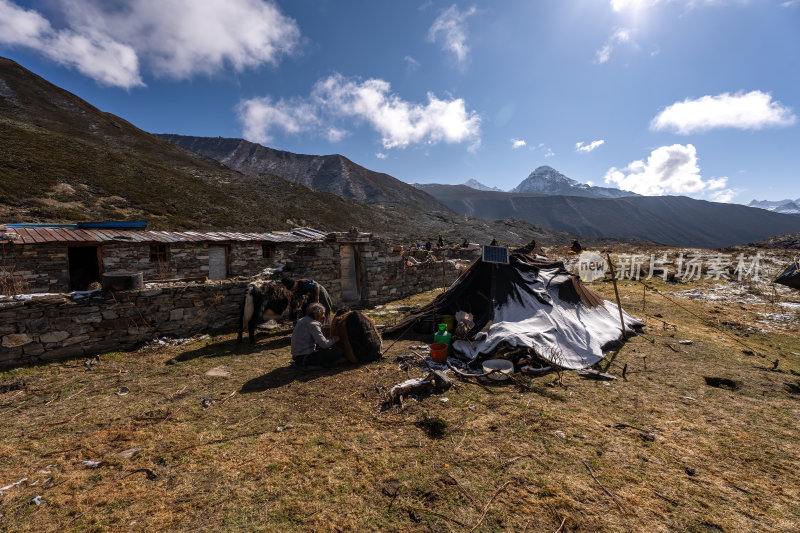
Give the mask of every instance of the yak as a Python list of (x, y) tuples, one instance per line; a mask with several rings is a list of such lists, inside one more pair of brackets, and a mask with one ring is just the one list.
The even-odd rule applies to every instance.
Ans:
[(296, 319), (302, 305), (301, 299), (293, 297), (292, 292), (279, 282), (267, 281), (250, 283), (247, 287), (240, 311), (239, 329), (237, 342), (242, 343), (244, 328), (248, 331), (250, 344), (254, 343), (255, 328), (258, 324), (271, 319), (278, 320), (290, 318)]
[(381, 359), (381, 344), (382, 340), (372, 319), (359, 311), (344, 309), (339, 311), (333, 319), (331, 327), (331, 334), (339, 337), (339, 344), (342, 348), (347, 359), (352, 363), (364, 363)]

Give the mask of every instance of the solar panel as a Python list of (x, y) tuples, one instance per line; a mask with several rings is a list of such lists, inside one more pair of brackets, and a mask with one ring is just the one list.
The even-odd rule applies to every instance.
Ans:
[(491, 246), (485, 245), (487, 246), (483, 246), (483, 252), (482, 261), (488, 263), (509, 264), (509, 250), (507, 247)]

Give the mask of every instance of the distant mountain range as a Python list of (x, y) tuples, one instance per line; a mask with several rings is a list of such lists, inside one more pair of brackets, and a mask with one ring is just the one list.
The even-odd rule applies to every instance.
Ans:
[(487, 191), (497, 191), (502, 192), (502, 189), (495, 187), (490, 187), (474, 179), (471, 179), (464, 183), (465, 186), (478, 190)]
[[(594, 186), (576, 181), (549, 166), (540, 166), (533, 171), (520, 184), (508, 191), (512, 193), (527, 193), (553, 196), (557, 195), (602, 198), (617, 198), (640, 195), (635, 193), (614, 188)], [(471, 179), (462, 184), (478, 191), (487, 191), (504, 192), (502, 189), (485, 185), (475, 179)], [(440, 184), (426, 184), (412, 183), (413, 186), (424, 191), (429, 187), (435, 187)]]
[(752, 200), (748, 206), (755, 207), (778, 213), (800, 215), (800, 198), (795, 200), (765, 201)]
[(423, 189), (457, 212), (471, 216), (491, 219), (501, 217), (520, 218), (538, 226), (585, 235), (640, 238), (668, 245), (716, 248), (763, 239), (773, 235), (800, 232), (800, 217), (770, 212), (741, 205), (718, 203), (677, 196), (632, 196), (620, 198), (595, 198), (571, 196), (487, 191), (480, 191), (461, 185), (431, 185)]
[(635, 193), (614, 188), (600, 187), (588, 185), (569, 178), (560, 172), (548, 166), (540, 166), (516, 187), (509, 192), (518, 193), (575, 196), (597, 198), (617, 198), (640, 195)]
[(279, 176), (284, 179), (316, 190), (329, 192), (346, 199), (384, 206), (412, 205), (422, 209), (440, 211), (444, 207), (431, 196), (387, 174), (375, 172), (357, 164), (342, 155), (307, 155), (278, 150), (241, 139), (216, 137), (200, 137), (169, 134), (155, 134), (160, 138), (192, 151), (214, 159), (234, 170), (252, 176), (267, 174)]

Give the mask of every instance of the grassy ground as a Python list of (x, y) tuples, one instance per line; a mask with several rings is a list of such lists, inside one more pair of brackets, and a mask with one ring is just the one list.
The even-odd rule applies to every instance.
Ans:
[[(458, 383), (443, 396), (407, 402), (405, 408), (382, 411), (376, 385), (391, 385), (407, 378), (394, 359), (420, 340), (400, 339), (380, 363), (305, 374), (289, 367), (288, 330), (262, 334), (255, 345), (237, 345), (233, 335), (221, 335), (178, 346), (156, 346), (135, 352), (104, 355), (88, 371), (81, 360), (0, 372), (0, 487), (28, 478), (0, 496), (0, 531), (188, 530), (217, 531), (461, 531), (590, 531), (796, 531), (800, 518), (800, 429), (800, 339), (796, 321), (763, 321), (777, 309), (769, 292), (752, 286), (748, 303), (695, 300), (670, 296), (677, 304), (648, 291), (644, 313), (641, 284), (621, 282), (622, 303), (633, 315), (646, 316), (647, 329), (610, 356), (609, 371), (619, 376), (627, 363), (626, 380), (597, 383), (567, 372), (562, 385), (551, 386), (553, 375), (531, 379), (522, 386)], [(664, 293), (715, 288), (713, 279), (679, 286), (651, 280)], [(447, 423), (443, 438), (430, 438), (416, 423), (435, 416)], [(732, 379), (736, 390), (707, 386), (705, 377)], [(800, 295), (780, 291), (776, 302), (800, 302)], [(610, 282), (592, 286), (606, 298), (614, 298)], [(374, 310), (379, 322), (392, 319), (393, 307)], [(218, 366), (231, 373), (227, 378), (205, 374)], [(132, 458), (119, 458), (118, 452), (140, 448)], [(83, 460), (101, 461), (96, 469), (82, 465)], [(435, 293), (415, 297), (411, 304), (422, 303)]]

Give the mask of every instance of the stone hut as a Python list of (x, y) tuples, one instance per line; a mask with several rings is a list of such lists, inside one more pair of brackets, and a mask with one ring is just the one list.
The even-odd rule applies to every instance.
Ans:
[(286, 232), (252, 233), (220, 232), (174, 232), (131, 229), (124, 224), (101, 223), (97, 224), (45, 225), (14, 225), (0, 226), (0, 283), (17, 284), (19, 293), (66, 292), (87, 289), (92, 282), (101, 281), (103, 272), (142, 272), (144, 280), (220, 280), (233, 277), (253, 277), (267, 268), (281, 265), (300, 247), (324, 241), (326, 234), (309, 228), (299, 228)]

